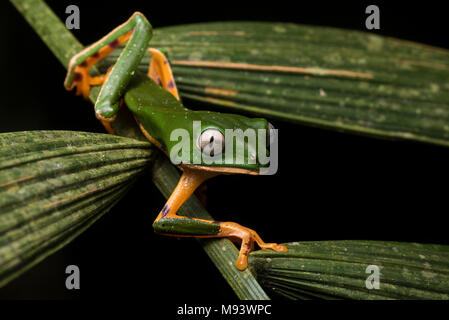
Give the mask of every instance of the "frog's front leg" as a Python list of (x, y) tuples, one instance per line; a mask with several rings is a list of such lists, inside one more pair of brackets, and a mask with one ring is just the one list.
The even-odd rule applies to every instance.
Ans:
[[(77, 92), (87, 98), (90, 90), (90, 85), (100, 84), (104, 83), (95, 104), (95, 110), (97, 118), (103, 122), (110, 122), (114, 120), (119, 108), (120, 101), (131, 78), (142, 58), (144, 54), (152, 35), (152, 27), (142, 13), (135, 12), (128, 21), (116, 28), (100, 40), (85, 49), (73, 57), (70, 62), (67, 75), (65, 81), (65, 87), (69, 90), (77, 86)], [(108, 74), (108, 76), (102, 76), (91, 78), (88, 71), (91, 66), (103, 59), (115, 49), (125, 42), (128, 42), (117, 61)]]
[(216, 173), (192, 169), (185, 169), (177, 186), (154, 222), (153, 227), (157, 233), (175, 236), (184, 236), (205, 238), (218, 237), (224, 237), (241, 240), (241, 247), (236, 265), (239, 270), (246, 270), (248, 255), (252, 250), (255, 241), (263, 249), (271, 249), (277, 251), (288, 251), (285, 246), (274, 243), (265, 243), (255, 231), (233, 222), (222, 222), (179, 216), (176, 213), (180, 207), (204, 181), (216, 175)]

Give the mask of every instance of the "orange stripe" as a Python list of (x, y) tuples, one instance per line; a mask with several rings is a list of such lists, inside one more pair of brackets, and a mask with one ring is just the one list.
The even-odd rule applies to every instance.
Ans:
[[(113, 47), (111, 48), (108, 44), (98, 50), (97, 53), (98, 53), (96, 56), (92, 55), (86, 59), (87, 66), (85, 67), (88, 69), (93, 65), (95, 64), (104, 58), (117, 48)], [(121, 36), (116, 39), (118, 41), (119, 45), (119, 46), (129, 40), (132, 35), (133, 31), (130, 31), (125, 34)]]
[(282, 72), (299, 73), (319, 75), (328, 75), (343, 76), (355, 78), (359, 78), (372, 79), (374, 75), (366, 73), (362, 73), (344, 70), (333, 70), (317, 68), (305, 68), (301, 67), (281, 66), (256, 65), (252, 64), (240, 63), (227, 62), (205, 61), (197, 61), (177, 60), (172, 62), (173, 65), (193, 66), (198, 67), (226, 68), (229, 69), (255, 70), (264, 71), (275, 71)]
[(215, 94), (227, 96), (233, 96), (237, 95), (238, 91), (229, 89), (225, 89), (212, 87), (207, 87), (204, 89), (206, 93), (210, 93)]
[(190, 35), (229, 35), (244, 36), (246, 32), (242, 31), (192, 31), (187, 33)]
[(30, 179), (35, 177), (34, 175), (31, 175), (27, 176), (13, 180), (7, 182), (2, 184), (0, 184), (0, 187), (2, 187), (10, 185), (14, 183), (19, 182)]
[(49, 203), (43, 206), (44, 209), (51, 207), (58, 204), (62, 203), (79, 198), (96, 191), (100, 190), (100, 186), (96, 188), (92, 189), (77, 195), (67, 198), (58, 200), (51, 203)]

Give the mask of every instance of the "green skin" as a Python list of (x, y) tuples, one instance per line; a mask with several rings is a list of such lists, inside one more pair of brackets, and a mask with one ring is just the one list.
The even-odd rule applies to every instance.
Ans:
[[(75, 57), (71, 63), (65, 83), (66, 88), (71, 88), (74, 78), (74, 67), (81, 64), (103, 47), (111, 44), (119, 37), (132, 30), (132, 35), (122, 53), (115, 64), (102, 88), (95, 104), (95, 111), (98, 118), (107, 121), (113, 121), (119, 110), (120, 100), (124, 98), (126, 105), (150, 136), (159, 143), (162, 150), (168, 154), (179, 141), (170, 141), (170, 135), (173, 130), (183, 128), (189, 132), (190, 140), (181, 142), (190, 144), (191, 159), (183, 159), (183, 162), (193, 163), (193, 148), (198, 148), (193, 131), (193, 121), (201, 121), (201, 131), (211, 128), (219, 130), (224, 136), (226, 129), (252, 129), (256, 131), (260, 129), (268, 130), (268, 121), (260, 118), (249, 118), (239, 115), (205, 111), (193, 111), (186, 108), (171, 94), (145, 75), (137, 72), (137, 68), (149, 44), (152, 34), (152, 26), (142, 14), (135, 14), (130, 20), (116, 29), (107, 36)], [(153, 226), (157, 232), (169, 234), (214, 235), (218, 233), (219, 223), (208, 223), (187, 218), (173, 219), (162, 218), (154, 222)], [(249, 141), (245, 141), (244, 164), (236, 163), (235, 155), (232, 163), (212, 164), (202, 162), (191, 166), (199, 168), (212, 166), (216, 172), (231, 173), (233, 168), (245, 169), (254, 172), (264, 166), (257, 161), (252, 165), (248, 159), (249, 154), (256, 154), (257, 138), (256, 143)]]
[[(152, 80), (145, 75), (140, 75), (133, 76), (124, 96), (126, 104), (136, 118), (150, 135), (161, 144), (163, 151), (170, 155), (173, 147), (183, 144), (185, 148), (190, 150), (190, 159), (182, 158), (183, 162), (194, 163), (194, 151), (201, 153), (196, 144), (197, 138), (193, 131), (193, 121), (201, 121), (201, 132), (207, 129), (217, 129), (224, 135), (226, 129), (241, 129), (244, 131), (248, 129), (253, 129), (257, 131), (259, 129), (267, 130), (268, 123), (267, 120), (259, 118), (249, 118), (239, 115), (205, 111), (193, 111), (186, 108), (167, 91), (163, 89)], [(249, 154), (257, 155), (256, 148), (257, 144), (257, 140), (253, 141), (245, 140), (244, 151), (244, 163), (239, 164), (236, 160), (236, 153), (237, 143), (233, 144), (234, 152), (232, 153), (233, 159), (227, 163), (224, 161), (219, 164), (213, 163), (207, 164), (201, 156), (201, 162), (197, 165), (206, 166), (240, 168), (256, 171), (263, 166), (256, 161), (253, 165), (248, 161)], [(170, 136), (173, 130), (182, 128), (188, 131), (190, 140), (181, 140), (171, 141)]]

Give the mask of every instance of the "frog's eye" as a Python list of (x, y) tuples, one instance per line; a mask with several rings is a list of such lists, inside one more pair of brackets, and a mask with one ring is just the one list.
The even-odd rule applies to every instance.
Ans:
[(200, 150), (205, 154), (211, 156), (217, 155), (221, 154), (224, 150), (225, 140), (224, 136), (219, 130), (215, 129), (205, 129), (201, 134), (198, 139), (197, 145)]
[(275, 132), (271, 132), (271, 129), (275, 129), (273, 125), (269, 122), (268, 123), (266, 138), (266, 145), (268, 150), (273, 143), (275, 138), (274, 137), (276, 133)]

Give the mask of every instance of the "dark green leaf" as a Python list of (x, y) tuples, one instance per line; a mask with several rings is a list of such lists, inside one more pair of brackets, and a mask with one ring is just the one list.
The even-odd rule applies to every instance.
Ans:
[[(289, 251), (284, 253), (280, 253), (269, 251), (258, 251), (250, 254), (250, 264), (263, 287), (269, 291), (290, 299), (308, 299), (312, 298), (337, 299), (449, 299), (449, 246), (428, 244), (354, 240), (352, 241), (326, 241), (291, 243), (287, 244)], [(379, 289), (372, 288), (368, 289), (366, 285), (367, 278), (374, 273), (371, 269), (367, 271), (367, 266), (377, 266), (380, 272), (379, 277)]]
[(125, 193), (140, 174), (148, 168), (153, 152), (149, 143), (111, 135), (64, 131), (29, 131), (29, 132), (0, 133), (0, 286), (11, 280), (69, 242), (110, 209)]

